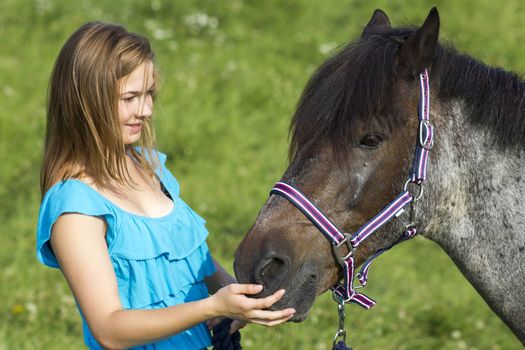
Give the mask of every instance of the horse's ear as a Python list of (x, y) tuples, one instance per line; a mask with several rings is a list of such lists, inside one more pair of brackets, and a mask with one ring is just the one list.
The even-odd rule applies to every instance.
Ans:
[(390, 27), (391, 25), (390, 21), (386, 13), (379, 9), (376, 9), (373, 14), (370, 20), (364, 29), (361, 36), (363, 38), (369, 37), (371, 29), (375, 27)]
[(435, 6), (430, 11), (423, 25), (411, 36), (407, 40), (399, 50), (399, 64), (402, 69), (412, 77), (415, 77), (426, 68), (430, 68), (436, 49), (438, 40), (440, 23), (439, 14)]

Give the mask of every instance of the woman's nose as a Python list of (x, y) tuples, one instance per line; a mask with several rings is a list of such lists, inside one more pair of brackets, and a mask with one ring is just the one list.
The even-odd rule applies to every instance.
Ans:
[(152, 97), (148, 94), (141, 102), (139, 108), (139, 116), (146, 118), (151, 117), (153, 112), (153, 101)]

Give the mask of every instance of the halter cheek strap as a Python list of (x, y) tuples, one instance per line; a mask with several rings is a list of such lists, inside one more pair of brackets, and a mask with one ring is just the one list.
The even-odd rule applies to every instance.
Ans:
[[(352, 302), (368, 309), (375, 305), (375, 301), (362, 293), (358, 293), (353, 285), (355, 279), (357, 278), (363, 288), (367, 282), (369, 269), (373, 260), (397, 244), (414, 237), (416, 233), (414, 218), (415, 214), (415, 204), (422, 194), (422, 184), (426, 180), (428, 164), (428, 154), (433, 145), (434, 130), (429, 120), (429, 84), (427, 70), (420, 74), (420, 95), (418, 113), (419, 125), (418, 138), (415, 149), (415, 154), (409, 178), (406, 183), (402, 192), (390, 203), (374, 217), (360, 228), (353, 234), (341, 232), (300, 190), (285, 182), (277, 182), (269, 193), (283, 196), (293, 204), (307, 217), (330, 242), (336, 259), (342, 267), (344, 278), (342, 282), (332, 287), (334, 296), (347, 303)], [(373, 234), (380, 228), (394, 218), (400, 216), (409, 204), (410, 221), (401, 237), (391, 245), (376, 252), (363, 263), (360, 271), (355, 275), (354, 250), (365, 240)], [(408, 189), (410, 184), (419, 186), (419, 192), (414, 196)]]

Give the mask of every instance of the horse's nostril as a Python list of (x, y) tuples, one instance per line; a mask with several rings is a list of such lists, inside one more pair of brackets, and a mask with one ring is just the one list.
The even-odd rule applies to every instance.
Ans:
[(261, 276), (264, 280), (266, 278), (273, 279), (279, 275), (281, 271), (283, 266), (285, 266), (285, 265), (284, 261), (278, 258), (272, 258), (262, 267), (261, 272)]
[(273, 291), (277, 289), (286, 276), (290, 267), (290, 261), (288, 257), (277, 256), (273, 254), (269, 257), (263, 259), (259, 265), (256, 270), (255, 277), (257, 282), (263, 284), (269, 291)]

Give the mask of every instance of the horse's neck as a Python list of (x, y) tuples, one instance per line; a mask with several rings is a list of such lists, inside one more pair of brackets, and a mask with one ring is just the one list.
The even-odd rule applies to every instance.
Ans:
[[(522, 232), (525, 225), (525, 151), (523, 147), (505, 150), (495, 145), (493, 135), (486, 129), (472, 124), (464, 113), (460, 102), (454, 102), (444, 108), (445, 112), (439, 116), (435, 126), (436, 146), (430, 153), (430, 164), (428, 186), (432, 193), (425, 196), (426, 217), (430, 219), (427, 223), (426, 236), (440, 243), (470, 240), (481, 241), (487, 244), (496, 244), (500, 245), (509, 240), (520, 240), (525, 246), (525, 235), (513, 232)], [(446, 217), (446, 223), (439, 221)]]
[(430, 191), (425, 191), (424, 214), (423, 222), (426, 226), (423, 235), (437, 242), (450, 256), (462, 272), (489, 304), (507, 323), (516, 332), (522, 332), (518, 336), (525, 342), (525, 262), (525, 152), (523, 148), (504, 151), (495, 146), (491, 135), (487, 130), (471, 124), (460, 100), (443, 106), (443, 112), (436, 119), (436, 144), (431, 153), (428, 186)]

